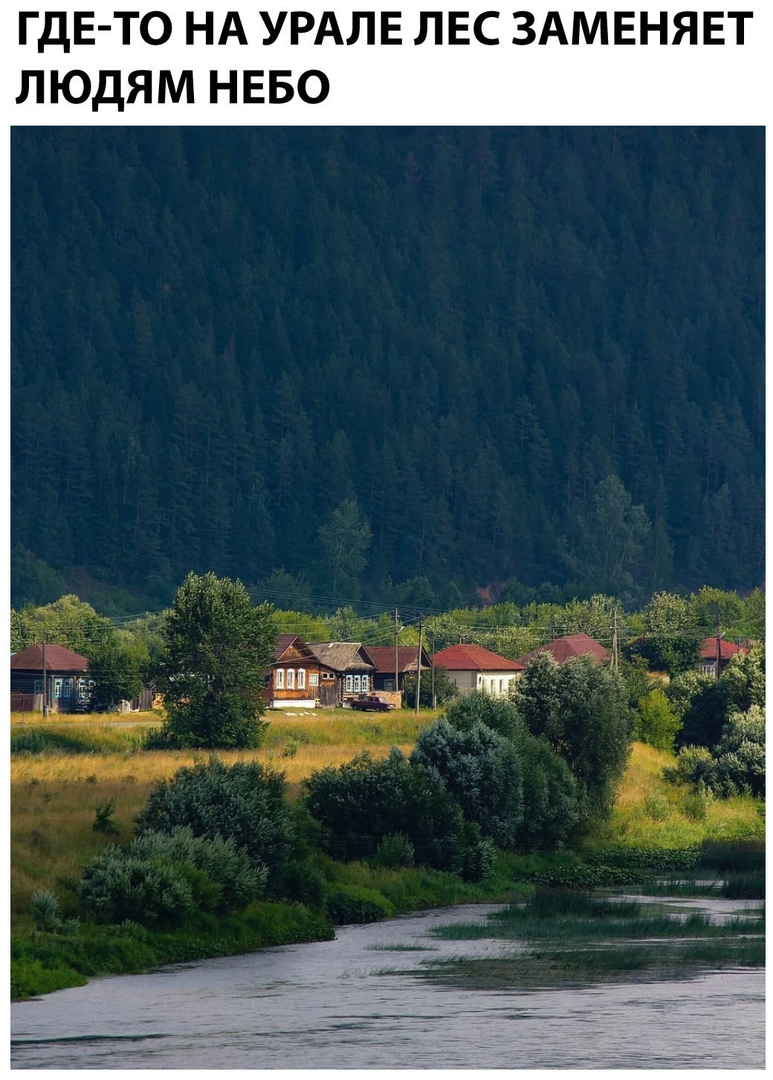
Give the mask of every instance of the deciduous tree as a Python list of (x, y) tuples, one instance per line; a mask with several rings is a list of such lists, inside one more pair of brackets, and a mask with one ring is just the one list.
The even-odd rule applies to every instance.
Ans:
[(266, 673), (272, 661), (276, 636), (271, 607), (267, 604), (254, 607), (242, 582), (218, 577), (211, 572), (201, 576), (190, 573), (178, 590), (163, 629), (164, 648), (155, 665), (156, 688), (163, 694), (167, 716), (164, 731), (172, 744), (187, 747), (243, 747), (257, 745), (264, 726), (260, 718), (265, 706), (262, 694)]

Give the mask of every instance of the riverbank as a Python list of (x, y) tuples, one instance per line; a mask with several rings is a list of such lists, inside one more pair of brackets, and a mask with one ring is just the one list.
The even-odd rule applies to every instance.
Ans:
[[(453, 874), (416, 868), (388, 869), (361, 863), (341, 864), (312, 849), (308, 860), (324, 882), (324, 900), (313, 909), (299, 904), (254, 903), (243, 912), (217, 919), (202, 916), (188, 927), (169, 932), (126, 924), (115, 927), (79, 923), (75, 888), (83, 869), (109, 843), (130, 839), (135, 818), (155, 782), (206, 756), (201, 754), (142, 750), (142, 734), (150, 721), (89, 717), (54, 721), (44, 726), (22, 717), (11, 723), (17, 749), (11, 764), (12, 815), (12, 973), (14, 997), (29, 997), (80, 984), (97, 975), (142, 972), (164, 964), (248, 952), (268, 946), (330, 939), (335, 923), (366, 921), (464, 903), (504, 902), (528, 895), (535, 879), (610, 884), (620, 880), (621, 867), (601, 872), (598, 849), (695, 850), (705, 840), (744, 841), (765, 836), (761, 802), (748, 799), (713, 801), (699, 807), (690, 802), (690, 793), (662, 782), (661, 772), (670, 757), (637, 744), (619, 791), (617, 807), (603, 834), (586, 841), (586, 851), (531, 856), (499, 854), (489, 880), (467, 884)], [(435, 720), (435, 715), (404, 712), (381, 717), (342, 715), (340, 711), (328, 717), (274, 717), (263, 747), (259, 751), (223, 753), (223, 761), (259, 760), (286, 773), (289, 799), (295, 802), (303, 777), (328, 764), (340, 764), (367, 748), (374, 757), (386, 755), (393, 744), (409, 752), (420, 727)], [(32, 896), (41, 890), (55, 894), (61, 905), (60, 917), (46, 931), (32, 917)]]

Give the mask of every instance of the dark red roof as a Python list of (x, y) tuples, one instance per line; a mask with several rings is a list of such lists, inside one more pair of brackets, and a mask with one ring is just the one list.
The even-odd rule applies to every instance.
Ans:
[[(46, 644), (46, 671), (84, 672), (88, 671), (88, 662), (87, 658), (61, 646), (52, 644)], [(43, 645), (35, 644), (11, 655), (11, 670), (38, 670), (43, 671)]]
[[(724, 639), (720, 637), (720, 660), (728, 660), (740, 653), (747, 653), (747, 649)], [(717, 650), (717, 638), (714, 636), (705, 639), (701, 647), (700, 658), (707, 660), (716, 660)]]
[(579, 633), (558, 638), (535, 649), (520, 658), (520, 662), (525, 665), (539, 653), (549, 652), (560, 665), (569, 659), (587, 655), (600, 662), (609, 660), (610, 655), (608, 650), (585, 633)]
[(517, 661), (509, 660), (480, 646), (473, 644), (458, 644), (435, 653), (432, 659), (434, 664), (444, 667), (448, 671), (472, 670), (479, 671), (523, 671), (523, 664)]
[[(376, 672), (380, 674), (395, 674), (395, 646), (374, 646), (368, 645), (367, 650), (376, 667)], [(418, 646), (397, 646), (397, 660), (398, 672), (415, 671), (418, 652)]]

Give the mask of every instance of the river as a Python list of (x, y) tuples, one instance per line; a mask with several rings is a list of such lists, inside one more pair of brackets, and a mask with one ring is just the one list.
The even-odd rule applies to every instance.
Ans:
[[(514, 944), (494, 940), (444, 941), (428, 934), (435, 926), (484, 918), (493, 905), (446, 909), (375, 924), (339, 928), (334, 941), (272, 948), (254, 954), (169, 967), (150, 974), (108, 978), (12, 1006), (12, 1067), (23, 1069), (520, 1069), (764, 1069), (764, 970), (758, 969), (708, 970), (692, 978), (597, 985), (591, 987), (504, 992), (448, 986), (410, 974), (427, 957), (500, 956)], [(718, 912), (735, 910), (726, 900)]]

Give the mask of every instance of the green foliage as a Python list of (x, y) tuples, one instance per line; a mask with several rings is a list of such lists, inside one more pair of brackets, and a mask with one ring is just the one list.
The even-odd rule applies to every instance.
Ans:
[(687, 600), (675, 594), (660, 592), (653, 595), (643, 610), (644, 634), (628, 645), (625, 651), (629, 658), (641, 657), (646, 660), (651, 670), (667, 672), (672, 677), (694, 668), (698, 660), (700, 645), (706, 634), (697, 623)]
[(527, 851), (546, 851), (560, 847), (571, 833), (579, 818), (579, 810), (576, 781), (568, 765), (544, 740), (525, 733), (517, 741), (516, 746), (522, 772), (524, 813), (518, 836), (518, 848)]
[(41, 889), (33, 892), (30, 905), (30, 912), (36, 929), (43, 932), (52, 933), (60, 931), (64, 928), (65, 923), (59, 899), (51, 890)]
[(664, 776), (671, 782), (692, 784), (698, 791), (706, 790), (723, 799), (740, 794), (746, 794), (763, 799), (765, 792), (765, 712), (759, 705), (753, 705), (746, 713), (734, 712), (725, 723), (720, 740), (713, 748), (687, 746), (681, 749), (678, 755), (676, 765), (665, 769)]
[(356, 499), (344, 499), (332, 512), (327, 522), (317, 530), (325, 561), (325, 577), (334, 596), (343, 596), (357, 600), (360, 594), (360, 578), (367, 564), (367, 552), (371, 542), (371, 529)]
[[(438, 664), (434, 669), (434, 679), (431, 672), (423, 672), (420, 685), (420, 708), (427, 708), (439, 707), (458, 697), (458, 690), (456, 686), (451, 680), (446, 669)], [(408, 674), (405, 678), (403, 686), (403, 699), (404, 707), (415, 709), (417, 677), (413, 674)]]
[(237, 848), (246, 853), (253, 867), (266, 867), (268, 871), (267, 888), (269, 895), (277, 895), (281, 889), (283, 874), (294, 853), (295, 836), (289, 807), (283, 798), (285, 789), (284, 777), (257, 763), (238, 762), (229, 767), (214, 756), (208, 762), (181, 769), (169, 780), (160, 780), (151, 792), (137, 819), (140, 834), (149, 831), (170, 833), (181, 827), (189, 827), (195, 836), (233, 841)]
[(746, 712), (753, 706), (765, 707), (765, 680), (764, 647), (754, 647), (746, 654), (737, 654), (729, 663), (718, 679), (687, 678), (684, 682), (680, 679), (669, 696), (683, 720), (677, 742), (682, 746), (690, 745), (713, 746), (720, 740), (724, 726), (733, 712)]
[(636, 727), (636, 739), (661, 751), (672, 752), (676, 735), (681, 726), (681, 720), (671, 707), (666, 693), (661, 689), (654, 689), (639, 700)]
[(417, 864), (446, 869), (452, 868), (462, 829), (462, 814), (437, 775), (413, 766), (394, 747), (388, 758), (374, 762), (366, 752), (339, 768), (327, 767), (314, 773), (303, 782), (305, 808), (324, 828), (323, 847), (335, 857), (346, 860), (372, 858), (385, 837), (398, 833), (404, 834), (413, 845)]
[(143, 686), (142, 672), (149, 660), (147, 650), (141, 643), (125, 645), (112, 638), (106, 638), (91, 645), (87, 654), (89, 662), (89, 675), (94, 684), (91, 695), (91, 705), (94, 710), (100, 712), (110, 711), (120, 700), (130, 700), (139, 696)]
[(575, 578), (587, 583), (591, 592), (630, 593), (641, 578), (651, 525), (643, 505), (635, 504), (619, 477), (610, 474), (595, 486), (591, 507), (576, 514), (574, 525), (574, 541), (571, 550), (565, 548), (563, 552), (564, 559)]
[(47, 605), (11, 612), (11, 647), (15, 652), (35, 643), (45, 642), (61, 645), (79, 654), (88, 656), (91, 649), (97, 644), (114, 640), (114, 629), (109, 619), (97, 613), (91, 605), (82, 601), (75, 595), (67, 594)]
[(372, 866), (394, 869), (413, 866), (415, 859), (415, 851), (413, 845), (406, 835), (402, 833), (396, 833), (385, 836), (380, 842), (370, 861)]
[(30, 605), (50, 603), (66, 592), (66, 583), (62, 575), (22, 545), (16, 543), (11, 552), (11, 602), (14, 608), (21, 609)]
[(519, 828), (523, 819), (523, 796), (520, 764), (512, 742), (478, 720), (461, 732), (446, 719), (440, 719), (433, 726), (421, 730), (410, 758), (410, 763), (437, 773), (450, 794), (461, 808), (467, 821), (477, 823), (483, 834), (505, 850), (516, 847)]
[[(512, 577), (514, 551), (523, 588), (561, 602), (556, 538), (566, 534), (575, 557), (588, 551), (585, 520), (601, 535), (595, 487), (616, 469), (633, 508), (644, 506), (653, 523), (648, 560), (622, 562), (641, 588), (699, 587), (706, 580), (739, 591), (759, 584), (764, 564), (764, 287), (765, 145), (761, 128), (449, 127), (439, 141), (435, 129), (318, 128), (299, 138), (282, 128), (183, 128), (174, 137), (151, 126), (83, 129), (13, 128), (12, 481), (14, 540), (51, 567), (82, 567), (164, 605), (190, 567), (262, 582), (277, 565), (298, 578), (320, 554), (308, 507), (324, 522), (341, 499), (357, 499), (373, 531), (362, 589), (375, 601), (383, 582), (425, 576), (442, 605)], [(502, 295), (517, 282), (512, 321), (501, 319)], [(706, 357), (729, 359), (716, 378), (706, 378)], [(406, 243), (421, 257), (406, 262)], [(603, 331), (591, 313), (604, 309)]]
[(448, 723), (458, 730), (464, 732), (481, 723), (505, 738), (512, 739), (523, 731), (524, 726), (518, 710), (511, 701), (476, 691), (461, 695), (446, 706), (444, 716)]
[(530, 733), (546, 740), (553, 750), (565, 760), (576, 781), (581, 822), (602, 819), (611, 811), (616, 785), (622, 775), (629, 755), (633, 724), (631, 712), (627, 705), (625, 687), (619, 675), (608, 667), (594, 664), (589, 658), (581, 657), (558, 665), (549, 654), (539, 654), (528, 666), (519, 681), (516, 703)]
[(375, 922), (393, 916), (395, 911), (391, 903), (375, 889), (354, 885), (341, 885), (327, 895), (325, 899), (325, 907), (328, 918), (335, 925)]
[(115, 808), (115, 803), (114, 799), (110, 799), (106, 804), (99, 804), (96, 808), (95, 817), (92, 827), (93, 831), (109, 834), (116, 834), (120, 831), (112, 819)]
[(164, 625), (164, 648), (154, 667), (156, 687), (163, 694), (167, 716), (165, 727), (171, 743), (181, 747), (244, 747), (258, 745), (264, 725), (259, 718), (266, 706), (262, 696), (266, 672), (272, 662), (276, 633), (269, 605), (253, 607), (247, 591), (241, 582), (218, 578), (213, 572), (202, 576), (190, 573), (178, 590)]
[(484, 881), (492, 875), (496, 856), (496, 851), (493, 840), (489, 837), (483, 835), (482, 831), (476, 822), (465, 821), (463, 827), (462, 842), (458, 845), (453, 865), (454, 872), (460, 876), (463, 881), (472, 883)]
[(135, 837), (125, 849), (111, 844), (86, 867), (77, 891), (82, 910), (98, 922), (119, 923), (130, 920), (143, 924), (169, 925), (183, 923), (199, 912), (223, 913), (243, 907), (260, 896), (265, 886), (267, 871), (252, 864), (246, 853), (238, 849), (232, 839), (195, 836), (190, 828), (184, 826), (165, 833), (148, 830)]

